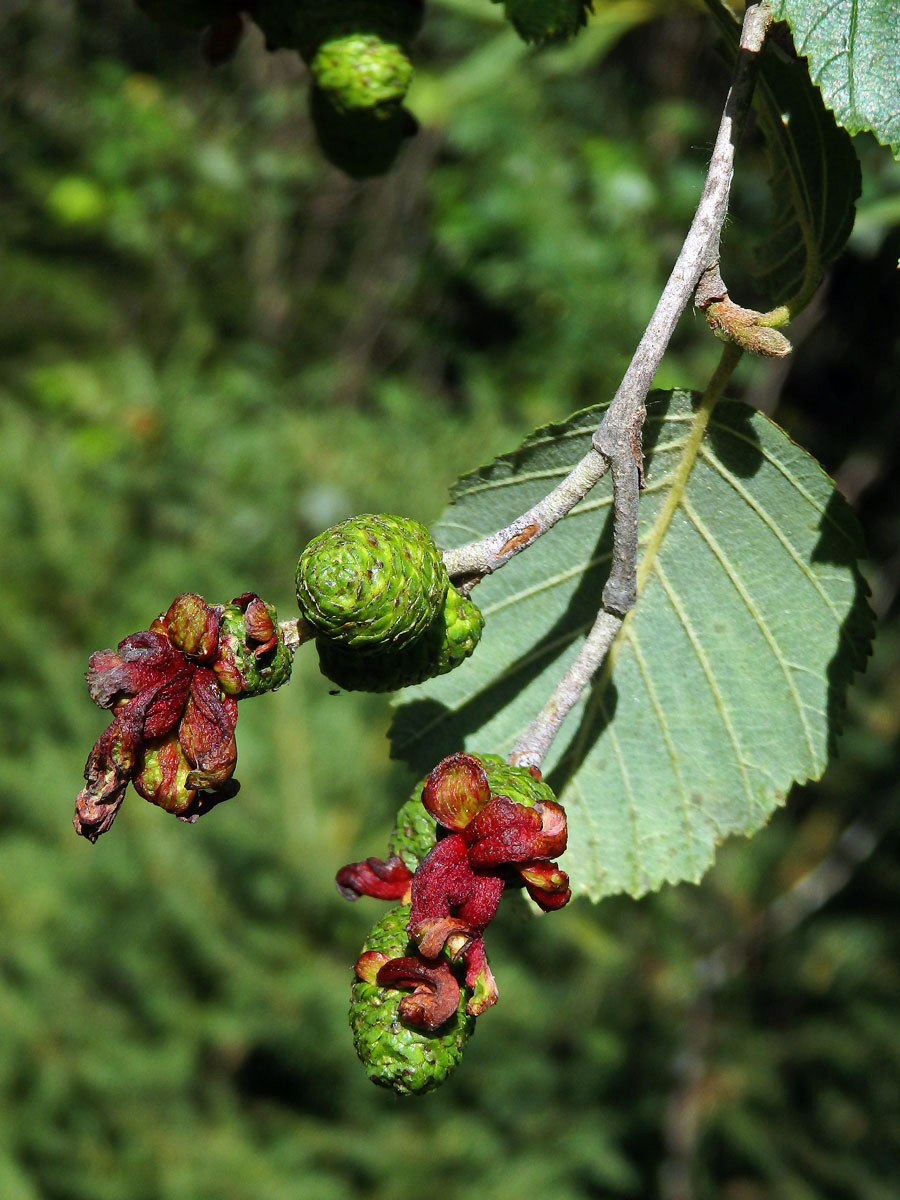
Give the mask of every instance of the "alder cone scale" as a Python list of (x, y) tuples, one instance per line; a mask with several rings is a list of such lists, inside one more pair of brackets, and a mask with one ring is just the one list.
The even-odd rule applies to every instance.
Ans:
[(410, 871), (414, 872), (418, 865), (433, 848), (437, 840), (437, 829), (435, 820), (422, 804), (422, 791), (427, 780), (427, 776), (415, 786), (410, 797), (397, 812), (394, 826), (388, 844), (388, 855), (399, 857)]
[(556, 798), (552, 788), (540, 778), (533, 775), (529, 768), (514, 766), (497, 754), (476, 754), (485, 771), (490, 790), (493, 795), (503, 795), (517, 803), (532, 807), (538, 803), (555, 802)]
[(429, 628), (419, 637), (402, 649), (362, 654), (320, 639), (318, 646), (320, 667), (325, 676), (347, 691), (358, 690), (376, 692), (390, 691), (414, 685), (448, 672), (461, 664), (474, 650), (481, 636), (484, 620), (476, 604), (462, 595), (451, 585), (448, 590), (443, 610)]
[(440, 554), (426, 527), (411, 519), (387, 514), (366, 514), (346, 520), (314, 538), (302, 553), (296, 572), (297, 598), (302, 618), (320, 640), (356, 650), (399, 650), (424, 633), (442, 612), (450, 582)]

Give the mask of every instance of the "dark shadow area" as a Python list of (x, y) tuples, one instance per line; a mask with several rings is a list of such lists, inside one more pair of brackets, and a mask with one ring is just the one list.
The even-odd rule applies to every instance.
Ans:
[(720, 401), (707, 428), (706, 436), (717, 458), (728, 471), (742, 478), (750, 478), (758, 472), (764, 460), (757, 432), (752, 423), (752, 419), (757, 410), (744, 403), (732, 401)]
[(813, 563), (828, 563), (852, 572), (855, 587), (852, 605), (840, 628), (838, 649), (828, 665), (828, 698), (827, 702), (829, 755), (834, 755), (842, 728), (848, 688), (855, 673), (864, 671), (870, 654), (875, 622), (868, 600), (870, 589), (859, 568), (859, 559), (864, 553), (864, 540), (858, 519), (840, 493), (834, 491), (831, 496), (820, 524), (820, 536), (812, 556)]
[(560, 795), (570, 780), (578, 771), (601, 735), (614, 717), (618, 702), (618, 691), (613, 681), (601, 670), (599, 677), (595, 677), (588, 691), (584, 712), (559, 761), (546, 778), (555, 794)]
[(235, 1073), (235, 1085), (237, 1092), (247, 1100), (263, 1100), (277, 1103), (297, 1112), (313, 1113), (320, 1117), (338, 1117), (340, 1109), (339, 1095), (322, 1086), (321, 1065), (314, 1056), (303, 1059), (289, 1051), (288, 1047), (261, 1042), (252, 1048)]
[(646, 405), (647, 416), (642, 431), (642, 442), (643, 460), (645, 479), (650, 479), (655, 449), (659, 440), (660, 434), (671, 405), (672, 391), (655, 390), (651, 392), (647, 398)]

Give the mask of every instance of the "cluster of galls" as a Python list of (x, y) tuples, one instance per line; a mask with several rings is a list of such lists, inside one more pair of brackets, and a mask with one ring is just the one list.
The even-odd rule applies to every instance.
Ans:
[(357, 1051), (372, 1081), (405, 1096), (438, 1087), (457, 1066), (476, 1018), (497, 1001), (497, 987), (487, 959), (483, 936), (506, 888), (523, 886), (539, 907), (549, 912), (565, 905), (571, 896), (567, 874), (552, 860), (566, 849), (566, 815), (536, 768), (512, 767), (497, 756), (457, 753), (441, 761), (400, 811), (386, 860), (372, 858), (344, 867), (337, 875), (338, 889), (351, 901), (363, 895), (403, 902), (375, 925), (355, 966), (350, 1015)]
[[(111, 826), (130, 782), (141, 796), (189, 823), (235, 793), (237, 701), (274, 690), (291, 678), (292, 644), (316, 642), (322, 673), (345, 689), (384, 691), (409, 685), (456, 668), (473, 652), (484, 623), (476, 604), (451, 584), (440, 553), (425, 527), (410, 519), (383, 514), (352, 517), (313, 539), (299, 558), (296, 579), (300, 617), (289, 645), (272, 606), (248, 592), (226, 605), (208, 604), (199, 594), (183, 593), (146, 629), (91, 657), (86, 677), (92, 699), (114, 716), (88, 757), (74, 821), (77, 832), (94, 841)], [(357, 1049), (374, 1081), (405, 1095), (429, 1090), (443, 1081), (459, 1061), (475, 1019), (498, 999), (482, 938), (507, 887), (523, 887), (542, 910), (558, 909), (570, 899), (568, 879), (553, 860), (566, 849), (566, 815), (536, 769), (511, 766), (495, 755), (457, 753), (440, 762), (399, 812), (387, 859), (351, 864), (337, 874), (338, 889), (351, 900), (363, 895), (402, 901), (372, 931), (357, 964), (350, 1015)]]
[[(86, 785), (78, 797), (74, 824), (79, 832), (93, 841), (113, 823), (129, 782), (145, 799), (190, 822), (239, 789), (235, 781), (237, 700), (274, 690), (290, 678), (292, 656), (274, 607), (248, 592), (226, 605), (209, 605), (200, 595), (183, 594), (146, 630), (127, 636), (116, 649), (93, 654), (86, 677), (92, 699), (115, 716), (94, 747), (85, 767)], [(453, 669), (474, 651), (484, 625), (476, 604), (451, 585), (441, 554), (424, 525), (390, 514), (366, 515), (346, 520), (315, 538), (302, 554), (297, 567), (297, 595), (301, 613), (297, 641), (316, 642), (323, 674), (345, 690), (386, 691), (408, 686)]]
[[(230, 59), (239, 43), (247, 16), (260, 26), (268, 49), (295, 48), (310, 70), (310, 113), (322, 151), (330, 161), (356, 179), (383, 173), (391, 166), (405, 140), (417, 131), (416, 121), (402, 105), (414, 74), (408, 52), (424, 18), (424, 0), (136, 0), (141, 9), (156, 20), (203, 31), (203, 49), (208, 60), (215, 65)], [(583, 26), (593, 0), (493, 0), (504, 5), (505, 15), (524, 41), (540, 44), (569, 39)]]
[(253, 593), (245, 593), (226, 605), (209, 605), (200, 595), (181, 594), (148, 629), (128, 636), (116, 648), (92, 654), (86, 678), (92, 699), (101, 707), (113, 711), (113, 720), (92, 749), (84, 771), (86, 783), (76, 800), (75, 830), (93, 842), (112, 825), (130, 781), (143, 798), (190, 823), (222, 800), (234, 795), (239, 786), (233, 777), (237, 756), (235, 732), (238, 700), (276, 689), (290, 678), (291, 656), (278, 626), (275, 609)]

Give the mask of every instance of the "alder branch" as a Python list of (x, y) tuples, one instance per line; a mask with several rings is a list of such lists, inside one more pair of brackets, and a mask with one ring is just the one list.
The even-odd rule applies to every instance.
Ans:
[(278, 626), (286, 648), (292, 653), (305, 641), (313, 640), (315, 635), (314, 630), (306, 623), (303, 616), (278, 622)]
[(594, 447), (609, 458), (628, 451), (635, 421), (639, 418), (654, 375), (664, 355), (677, 323), (704, 273), (719, 267), (721, 231), (726, 215), (739, 136), (748, 115), (759, 65), (759, 58), (772, 18), (768, 4), (764, 2), (751, 5), (745, 13), (732, 81), (727, 97), (703, 191), (693, 221), (675, 265), (654, 312), (610, 407), (593, 439)]
[(567, 514), (581, 500), (585, 497), (604, 474), (607, 468), (600, 455), (593, 449), (584, 456), (563, 481), (538, 503), (508, 525), (483, 539), (457, 548), (443, 551), (443, 559), (451, 579), (458, 586), (477, 581), (501, 567), (514, 556), (529, 546)]
[[(523, 766), (540, 766), (562, 724), (603, 662), (623, 624), (627, 613), (633, 605), (636, 592), (638, 470), (630, 448), (620, 462), (613, 462), (615, 519), (612, 569), (603, 593), (602, 607), (590, 632), (574, 661), (559, 681), (547, 703), (510, 752), (509, 762)], [(726, 343), (718, 366), (703, 396), (704, 407), (715, 404), (721, 396), (742, 354), (741, 348)], [(617, 473), (621, 470), (627, 483), (616, 486)]]
[(624, 464), (626, 453), (633, 453), (633, 445), (643, 419), (643, 404), (677, 323), (704, 273), (717, 270), (721, 232), (727, 209), (738, 136), (749, 111), (760, 55), (771, 20), (771, 11), (765, 2), (752, 5), (745, 13), (737, 58), (705, 183), (694, 219), (664, 290), (616, 394), (593, 439), (592, 449), (567, 477), (543, 499), (505, 527), (483, 539), (444, 552), (444, 562), (453, 581), (468, 586), (501, 567), (565, 517), (608, 471), (614, 459)]
[[(510, 752), (511, 763), (539, 767), (565, 719), (605, 659), (636, 599), (638, 535), (638, 500), (641, 477), (640, 433), (645, 415), (644, 404), (652, 382), (680, 316), (704, 275), (718, 271), (721, 230), (727, 209), (739, 131), (749, 110), (760, 54), (771, 20), (771, 12), (764, 2), (746, 10), (737, 60), (704, 189), (693, 221), (673, 271), (616, 394), (591, 442), (603, 472), (612, 470), (614, 521), (612, 565), (598, 616), (576, 658), (553, 690), (550, 699)], [(742, 354), (741, 346), (729, 341), (724, 348), (720, 363), (706, 391), (706, 401), (719, 398)]]

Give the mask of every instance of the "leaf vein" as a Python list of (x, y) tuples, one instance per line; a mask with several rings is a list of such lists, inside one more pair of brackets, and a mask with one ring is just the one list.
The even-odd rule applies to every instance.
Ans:
[(689, 800), (682, 775), (678, 757), (665, 716), (660, 704), (659, 698), (635, 633), (633, 623), (629, 622), (622, 630), (622, 635), (630, 644), (634, 653), (639, 672), (650, 702), (651, 708), (658, 723), (675, 778), (680, 799), (689, 859), (693, 875), (696, 879), (697, 863), (694, 853)]
[(840, 631), (843, 621), (831, 598), (825, 590), (816, 574), (810, 568), (788, 537), (782, 532), (766, 510), (754, 499), (740, 483), (704, 445), (700, 452), (702, 457), (751, 509), (766, 526), (788, 553), (796, 565), (820, 596)]
[(813, 496), (780, 459), (775, 456), (769, 449), (754, 439), (727, 425), (712, 419), (710, 426), (750, 446), (779, 471), (784, 477), (831, 526), (852, 548), (852, 543), (844, 527), (838, 523), (819, 500)]
[(681, 598), (663, 570), (660, 560), (657, 559), (654, 567), (656, 575), (691, 644), (706, 679), (714, 700), (716, 708), (733, 749), (747, 802), (747, 815), (748, 823), (753, 821), (754, 796), (747, 774), (745, 760), (729, 710), (721, 691), (705, 650), (702, 645)]
[(803, 730), (811, 765), (815, 770), (817, 763), (812, 734), (804, 713), (804, 707), (782, 651), (770, 628), (743, 584), (738, 573), (715, 538), (685, 497), (682, 501), (683, 510), (720, 564), (758, 627), (783, 674), (798, 714)]

